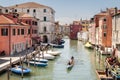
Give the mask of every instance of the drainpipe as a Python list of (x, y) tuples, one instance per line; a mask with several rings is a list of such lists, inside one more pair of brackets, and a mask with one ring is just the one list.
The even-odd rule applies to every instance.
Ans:
[(9, 23), (9, 35), (8, 33), (9, 37), (9, 56), (11, 52), (11, 27)]
[(117, 39), (117, 35), (116, 24), (116, 17), (117, 11), (117, 7), (115, 7), (115, 17), (114, 15), (115, 19), (115, 33), (116, 37), (115, 42), (115, 47), (116, 45)]
[(117, 7), (115, 7), (115, 33), (116, 31), (116, 17), (117, 11)]

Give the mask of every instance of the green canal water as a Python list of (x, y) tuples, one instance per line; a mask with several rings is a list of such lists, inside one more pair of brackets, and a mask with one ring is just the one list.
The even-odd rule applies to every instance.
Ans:
[[(52, 60), (51, 59), (48, 63), (48, 66), (44, 68), (40, 67), (38, 67), (30, 66), (30, 67), (32, 71), (30, 74), (24, 75), (23, 79), (20, 75), (17, 75), (13, 73), (10, 76), (10, 80), (97, 80), (96, 74), (95, 72), (95, 68), (100, 68), (99, 69), (102, 67), (103, 69), (103, 65), (98, 66), (100, 64), (104, 64), (97, 59), (100, 59), (105, 58), (98, 55), (99, 54), (94, 54), (94, 51), (93, 50), (89, 50), (85, 48), (84, 47), (82, 42), (75, 40), (73, 40), (65, 39), (64, 49), (57, 49), (63, 53), (61, 55), (56, 57), (56, 59)], [(75, 63), (74, 67), (70, 70), (69, 71), (66, 69), (66, 65), (71, 56), (74, 56), (75, 58)], [(7, 72), (6, 72), (2, 74), (0, 74), (0, 80), (8, 80), (7, 77)], [(28, 66), (26, 65), (24, 64), (24, 66)], [(97, 67), (96, 66), (97, 64)]]

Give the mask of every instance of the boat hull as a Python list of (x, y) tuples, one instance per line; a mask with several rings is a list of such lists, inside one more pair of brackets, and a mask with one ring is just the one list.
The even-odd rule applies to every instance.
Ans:
[(21, 73), (26, 74), (31, 72), (32, 71), (28, 68), (23, 68), (23, 72), (22, 70), (22, 66), (17, 66), (19, 67), (15, 67), (11, 68), (11, 71), (14, 73), (19, 74), (23, 74)]
[(43, 56), (38, 54), (35, 56), (38, 58), (50, 59), (49, 60), (55, 59), (55, 56), (48, 54), (44, 53)]
[(36, 58), (34, 59), (33, 57), (32, 61), (40, 62), (43, 63), (47, 63), (49, 61), (46, 59), (42, 59)]
[(53, 45), (53, 48), (64, 48), (64, 45)]
[(32, 66), (33, 65), (41, 67), (45, 67), (49, 64), (45, 63), (44, 63), (31, 61), (29, 62)]
[(112, 76), (106, 76), (106, 73), (104, 71), (100, 70), (96, 70), (96, 73), (99, 80), (113, 80)]
[(67, 65), (67, 69), (71, 69), (73, 66), (73, 64), (69, 65)]

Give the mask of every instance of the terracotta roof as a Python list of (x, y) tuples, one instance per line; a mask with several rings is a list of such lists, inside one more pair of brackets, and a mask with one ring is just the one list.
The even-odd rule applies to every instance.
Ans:
[(8, 18), (3, 15), (0, 15), (0, 24), (15, 24), (12, 20)]
[(23, 22), (21, 22), (21, 24), (28, 27), (29, 25)]
[(24, 14), (20, 17), (26, 17), (29, 18), (27, 17), (32, 18), (32, 16), (28, 14)]
[(103, 12), (99, 13), (95, 15), (107, 15), (109, 13)]
[(10, 8), (37, 8), (46, 7), (50, 8), (50, 7), (43, 5), (42, 5), (38, 3), (32, 2), (28, 2), (26, 3), (18, 4), (11, 6), (7, 7)]
[(32, 16), (26, 13), (22, 12), (18, 12), (20, 18), (24, 18), (22, 17), (27, 18), (25, 17), (30, 18), (34, 18)]
[(31, 16), (31, 15), (21, 12), (17, 13), (19, 14), (19, 19), (30, 19), (39, 20), (36, 18)]

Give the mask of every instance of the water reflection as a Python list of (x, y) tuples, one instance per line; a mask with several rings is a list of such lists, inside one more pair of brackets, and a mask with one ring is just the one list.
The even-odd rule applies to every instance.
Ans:
[[(65, 45), (64, 49), (58, 49), (63, 53), (59, 56), (55, 58), (57, 59), (48, 62), (48, 66), (44, 68), (31, 66), (29, 67), (32, 69), (32, 73), (26, 76), (25, 75), (23, 79), (19, 76), (14, 74), (11, 75), (13, 76), (10, 76), (10, 80), (91, 80), (96, 80), (95, 70), (92, 64), (91, 60), (94, 55), (93, 51), (85, 49), (83, 45), (84, 44), (79, 41), (66, 39), (65, 38), (65, 42), (64, 46)], [(72, 69), (68, 71), (66, 67), (67, 65), (67, 63), (71, 56), (74, 56), (75, 60), (75, 64)], [(6, 76), (8, 75), (6, 73), (2, 75), (0, 75), (0, 80), (7, 80)]]

